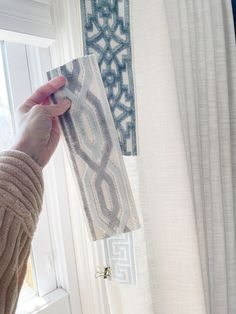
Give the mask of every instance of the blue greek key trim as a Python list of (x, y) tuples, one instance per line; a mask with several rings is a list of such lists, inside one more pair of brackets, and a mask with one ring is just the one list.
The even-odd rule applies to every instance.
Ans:
[(135, 257), (133, 243), (133, 235), (131, 231), (127, 233), (121, 234), (111, 238), (105, 239), (105, 248), (106, 260), (107, 264), (111, 267), (112, 272), (111, 279), (119, 283), (127, 284), (131, 284), (135, 285), (137, 280), (136, 277), (136, 272)]
[(97, 56), (100, 70), (116, 128), (117, 129), (121, 148), (123, 155), (137, 155), (136, 135), (134, 86), (133, 82), (132, 61), (129, 14), (129, 0), (81, 0), (81, 4), (83, 27), (84, 49), (85, 54), (95, 53)]

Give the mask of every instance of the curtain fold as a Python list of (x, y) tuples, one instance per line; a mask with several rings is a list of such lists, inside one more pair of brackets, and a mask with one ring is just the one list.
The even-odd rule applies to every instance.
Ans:
[(232, 314), (236, 312), (236, 260), (235, 215), (235, 122), (236, 90), (235, 43), (231, 2), (227, 0), (191, 0), (179, 1), (165, 0), (174, 64), (180, 111), (181, 116), (193, 196), (198, 236), (204, 292), (207, 313), (217, 314), (224, 313)]
[[(144, 241), (139, 241), (136, 252), (140, 252), (145, 244), (148, 257), (149, 286), (146, 286), (140, 275), (141, 268), (137, 267), (137, 283), (136, 287), (126, 286), (115, 286), (119, 291), (119, 303), (122, 309), (122, 314), (150, 313), (171, 314), (183, 314), (188, 313), (205, 314), (205, 308), (195, 219), (183, 137), (178, 106), (178, 99), (165, 9), (163, 1), (150, 0), (148, 5), (143, 1), (134, 2), (130, 3), (135, 84), (136, 88), (139, 153), (138, 157), (138, 166), (141, 189), (139, 196), (142, 207)], [(137, 262), (141, 264), (145, 256), (136, 255)], [(111, 313), (115, 307), (114, 303), (110, 305)], [(107, 290), (112, 293), (111, 289)]]
[(165, 9), (163, 1), (150, 1), (148, 6), (141, 1), (132, 5), (134, 67), (135, 71), (137, 100), (139, 145), (141, 168), (146, 189), (145, 197), (148, 207), (143, 209), (143, 216), (151, 223), (145, 227), (149, 230), (148, 243), (153, 243), (148, 255), (152, 257), (150, 263), (152, 292), (154, 308), (154, 313), (205, 313), (196, 230), (194, 213), (186, 161), (185, 150), (178, 107), (178, 102), (169, 35)]
[[(152, 271), (150, 267), (150, 258), (148, 250), (149, 245), (147, 241), (147, 227), (149, 223), (144, 217), (143, 212), (143, 208), (147, 208), (147, 204), (144, 196), (146, 195), (145, 186), (139, 170), (141, 166), (139, 158), (135, 157), (126, 157), (124, 158), (127, 171), (129, 177), (140, 221), (141, 228), (132, 232), (132, 236), (135, 255), (135, 267), (137, 280), (135, 284), (118, 284), (113, 281), (107, 283), (107, 290), (110, 301), (110, 310), (112, 314), (129, 313), (140, 313), (151, 314), (155, 313), (153, 304), (151, 283)], [(119, 310), (117, 313), (117, 304), (119, 304)]]

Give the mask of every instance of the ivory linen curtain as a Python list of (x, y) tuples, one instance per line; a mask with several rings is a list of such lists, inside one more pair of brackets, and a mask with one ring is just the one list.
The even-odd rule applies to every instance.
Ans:
[[(134, 69), (137, 101), (138, 137), (138, 166), (141, 186), (139, 196), (142, 205), (141, 209), (144, 219), (143, 225), (148, 262), (148, 280), (144, 280), (146, 268), (141, 265), (146, 256), (136, 256), (137, 262), (137, 286), (116, 286), (116, 295), (109, 286), (108, 292), (112, 294), (111, 313), (125, 313), (129, 314), (140, 313), (183, 314), (192, 313), (201, 314), (205, 313), (204, 300), (194, 210), (192, 198), (181, 122), (179, 112), (174, 68), (171, 51), (169, 33), (164, 2), (160, 0), (150, 0), (147, 7), (144, 1), (130, 2), (132, 31)], [(136, 253), (144, 247), (143, 241), (139, 241), (136, 249)], [(120, 312), (115, 310), (116, 306), (115, 301), (120, 303)]]
[[(235, 200), (235, 131), (236, 85), (235, 42), (231, 2), (227, 0), (219, 1), (211, 0), (203, 1), (183, 0), (150, 1), (148, 8), (142, 1), (131, 5), (133, 32), (133, 42), (137, 100), (138, 123), (140, 152), (139, 157), (140, 162), (139, 169), (143, 174), (143, 183), (146, 187), (139, 197), (144, 198), (147, 206), (141, 209), (148, 222), (144, 220), (144, 229), (149, 231), (146, 236), (147, 243), (153, 243), (149, 252), (148, 259), (152, 305), (146, 313), (187, 313), (232, 314), (236, 312)], [(129, 303), (128, 299), (133, 299), (134, 288), (120, 287), (121, 293), (122, 313), (145, 313), (145, 297), (141, 301)], [(140, 280), (135, 293), (142, 291), (145, 296), (145, 289)]]
[(231, 2), (230, 0), (179, 1), (165, 0), (169, 28), (178, 94), (179, 104), (187, 155), (196, 220), (205, 302), (207, 313), (236, 313), (236, 246), (235, 221), (236, 149), (236, 55), (234, 29)]

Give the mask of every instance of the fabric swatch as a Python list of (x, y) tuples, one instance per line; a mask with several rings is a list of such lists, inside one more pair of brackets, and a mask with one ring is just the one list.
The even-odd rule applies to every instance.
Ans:
[(81, 0), (81, 13), (83, 27), (84, 49), (85, 54), (95, 53), (98, 58), (98, 62), (114, 121), (119, 137), (120, 144), (123, 155), (137, 155), (135, 115), (135, 102), (133, 78), (130, 28), (129, 5), (129, 0), (114, 1), (102, 0)]
[(105, 250), (106, 258), (112, 270), (112, 279), (120, 283), (127, 284), (136, 284), (136, 276), (135, 257), (133, 253), (134, 252), (133, 243), (133, 237), (132, 232), (129, 232), (106, 239), (105, 244)]
[(232, 8), (233, 12), (234, 24), (235, 36), (236, 34), (236, 0), (232, 0)]
[(54, 94), (53, 99), (55, 103), (59, 97), (70, 99), (72, 104), (70, 109), (64, 115), (60, 117), (60, 124), (68, 147), (81, 194), (85, 211), (93, 240), (103, 239), (118, 234), (136, 229), (139, 227), (138, 219), (134, 201), (124, 164), (118, 140), (117, 133), (115, 128), (95, 55), (89, 55), (75, 60), (49, 72), (47, 77), (50, 79), (59, 75), (63, 75), (67, 81), (66, 85)]

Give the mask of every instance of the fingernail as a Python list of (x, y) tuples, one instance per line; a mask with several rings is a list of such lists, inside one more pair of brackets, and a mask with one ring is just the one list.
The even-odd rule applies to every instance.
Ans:
[(71, 106), (71, 101), (67, 99), (65, 99), (62, 104), (69, 107)]
[(66, 81), (66, 80), (64, 76), (59, 76), (53, 79), (56, 80), (67, 82)]
[(57, 103), (64, 106), (68, 106), (68, 108), (71, 104), (71, 101), (69, 99), (65, 98), (63, 99), (58, 99)]

